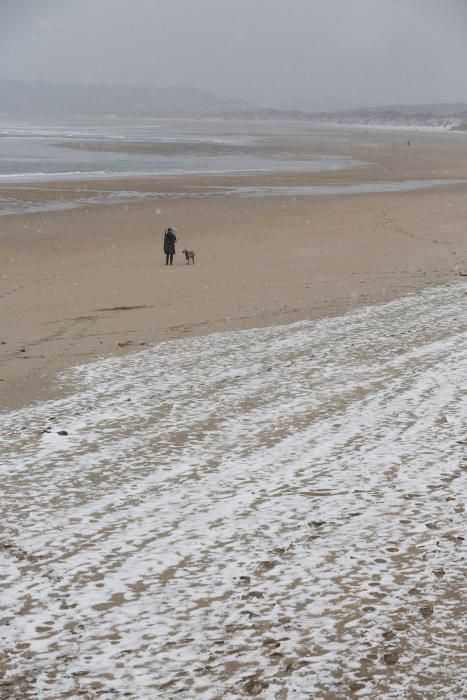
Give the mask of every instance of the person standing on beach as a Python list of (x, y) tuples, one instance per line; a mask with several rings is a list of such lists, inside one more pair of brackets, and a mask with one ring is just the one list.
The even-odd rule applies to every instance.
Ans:
[(173, 263), (173, 257), (175, 253), (175, 244), (177, 237), (175, 233), (172, 228), (168, 227), (165, 232), (164, 237), (164, 252), (166, 256), (166, 265), (170, 264), (171, 266)]

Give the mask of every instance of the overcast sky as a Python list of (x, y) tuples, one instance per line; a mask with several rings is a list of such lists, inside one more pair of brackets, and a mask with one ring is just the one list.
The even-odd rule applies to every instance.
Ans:
[(388, 104), (467, 101), (467, 0), (0, 0), (0, 78), (80, 82), (113, 82), (154, 85), (190, 85), (208, 90), (224, 97), (242, 97), (259, 106), (292, 107), (314, 110)]

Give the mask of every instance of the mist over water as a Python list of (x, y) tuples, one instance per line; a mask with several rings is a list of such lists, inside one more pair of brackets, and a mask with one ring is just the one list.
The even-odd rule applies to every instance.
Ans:
[(98, 6), (93, 0), (42, 0), (38, 2), (3, 0), (0, 7), (0, 79), (66, 82), (78, 84), (189, 85), (226, 97), (242, 97), (257, 106), (305, 109), (315, 111), (392, 104), (416, 104), (467, 101), (464, 68), (467, 62), (467, 7), (464, 0), (356, 0), (292, 0), (170, 0), (99, 0)]

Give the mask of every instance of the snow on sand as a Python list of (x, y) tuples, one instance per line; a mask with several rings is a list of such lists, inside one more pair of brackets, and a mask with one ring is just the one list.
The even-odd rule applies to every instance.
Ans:
[(461, 698), (466, 696), (465, 593), (466, 395), (467, 351), (466, 284), (432, 289), (389, 304), (361, 309), (340, 318), (165, 343), (147, 351), (78, 368), (65, 377), (74, 387), (70, 398), (0, 415), (2, 535), (1, 541), (2, 597), (1, 630), (4, 678), (0, 683), (0, 697), (17, 698), (271, 698)]

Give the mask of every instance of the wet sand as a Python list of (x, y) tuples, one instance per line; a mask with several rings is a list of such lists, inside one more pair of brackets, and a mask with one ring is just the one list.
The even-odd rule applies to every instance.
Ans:
[[(455, 134), (412, 134), (409, 148), (404, 134), (355, 132), (355, 138), (344, 139), (337, 154), (369, 163), (356, 169), (312, 174), (297, 173), (145, 179), (18, 185), (0, 184), (1, 196), (27, 197), (28, 201), (56, 200), (58, 189), (65, 201), (87, 189), (199, 193), (193, 198), (167, 199), (85, 207), (79, 209), (3, 217), (1, 223), (2, 274), (0, 281), (0, 387), (2, 408), (15, 407), (54, 396), (65, 390), (53, 379), (62, 369), (102, 357), (129, 352), (164, 340), (228, 330), (257, 327), (338, 314), (363, 304), (385, 301), (434, 284), (449, 282), (467, 270), (467, 186), (461, 185), (427, 191), (365, 195), (263, 198), (202, 195), (203, 188), (240, 186), (346, 184), (386, 180), (467, 178), (467, 139)], [(166, 225), (176, 225), (182, 233), (173, 268), (164, 266), (161, 236)], [(336, 155), (336, 144), (305, 144), (303, 151)], [(196, 251), (196, 265), (187, 267), (181, 250), (186, 246)], [(287, 151), (300, 153), (297, 144), (283, 144)]]

